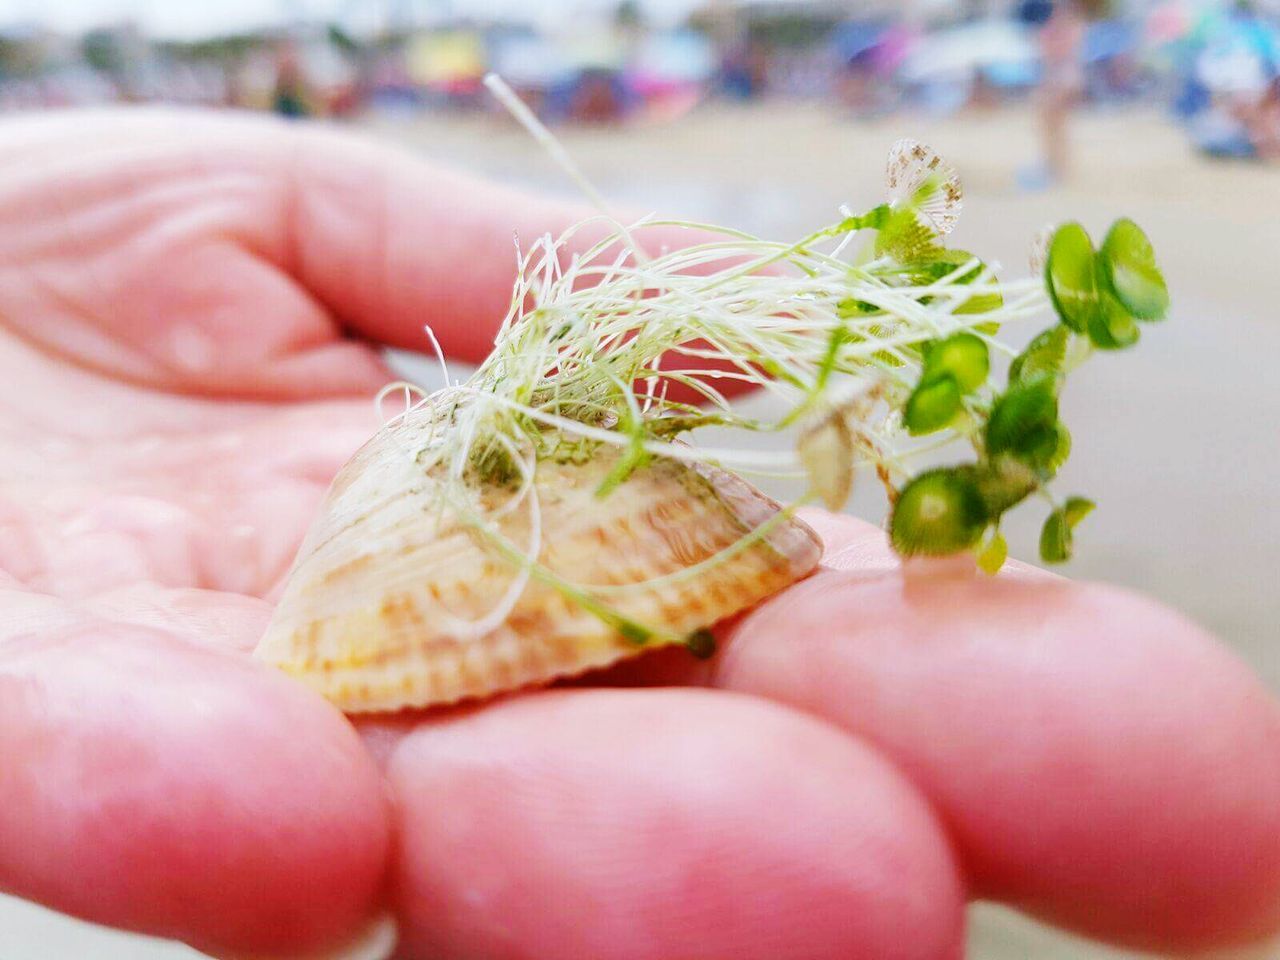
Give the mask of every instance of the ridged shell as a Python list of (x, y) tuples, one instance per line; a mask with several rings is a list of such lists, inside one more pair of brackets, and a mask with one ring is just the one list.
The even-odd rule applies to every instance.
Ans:
[[(440, 509), (440, 483), (415, 462), (412, 449), (431, 426), (428, 413), (419, 412), (374, 436), (339, 473), (299, 553), (277, 609), (255, 655), (307, 683), (348, 713), (388, 711), (482, 697), (603, 666), (644, 651), (551, 587), (532, 579), (504, 623), (482, 636), (457, 628), (459, 620), (477, 620), (495, 608), (516, 575), (516, 567), (449, 511)], [(777, 512), (779, 506), (735, 475), (665, 459), (653, 460), (605, 498), (595, 494), (617, 458), (607, 447), (584, 463), (542, 461), (535, 474), (543, 534), (539, 561), (563, 579), (583, 587), (642, 583), (686, 568), (729, 547)], [(802, 521), (785, 520), (765, 538), (689, 577), (599, 596), (615, 610), (639, 622), (682, 636), (755, 604), (812, 571), (821, 556), (820, 540)], [(523, 548), (529, 541), (529, 512), (518, 508), (497, 520), (502, 536)], [(512, 494), (508, 489), (493, 490), (494, 506)]]

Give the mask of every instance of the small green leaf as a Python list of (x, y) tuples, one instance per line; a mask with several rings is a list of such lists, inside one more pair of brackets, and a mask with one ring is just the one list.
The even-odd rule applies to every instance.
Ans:
[(1100, 294), (1099, 308), (1089, 319), (1087, 331), (1090, 341), (1100, 349), (1121, 349), (1133, 345), (1139, 339), (1140, 331), (1134, 319), (1116, 297), (1105, 291)]
[(1009, 371), (1009, 381), (1011, 385), (1017, 383), (1030, 383), (1041, 378), (1049, 378), (1055, 380), (1060, 376), (1065, 358), (1069, 331), (1065, 326), (1058, 324), (1036, 336), (1021, 353), (1012, 361)]
[(888, 204), (881, 204), (864, 214), (851, 216), (844, 219), (834, 229), (833, 234), (847, 233), (863, 229), (881, 229), (887, 219), (891, 209)]
[(1039, 543), (1040, 558), (1047, 563), (1060, 563), (1070, 559), (1072, 547), (1070, 530), (1066, 524), (1065, 519), (1059, 511), (1053, 511), (1046, 520), (1042, 528)]
[(953, 273), (961, 267), (973, 263), (971, 268), (953, 279), (956, 284), (970, 284), (982, 272), (983, 263), (971, 252), (956, 248), (935, 247), (925, 253), (921, 259), (906, 265), (908, 274), (921, 283), (933, 282)]
[(1049, 515), (1042, 529), (1039, 544), (1041, 557), (1045, 562), (1056, 563), (1064, 562), (1071, 557), (1073, 550), (1073, 531), (1080, 521), (1094, 509), (1095, 505), (1092, 501), (1079, 497), (1070, 497), (1064, 505)]
[(949, 426), (962, 410), (962, 394), (955, 377), (946, 372), (935, 377), (923, 379), (910, 396), (904, 409), (904, 421), (910, 434), (916, 436), (935, 432)]
[(962, 393), (968, 393), (987, 381), (989, 370), (989, 352), (987, 344), (974, 334), (960, 331), (934, 343), (928, 349), (925, 356), (925, 379), (930, 380), (937, 375), (948, 374), (953, 377)]
[(1065, 463), (1069, 457), (1072, 447), (1072, 438), (1068, 429), (1059, 421), (1055, 425), (1057, 443), (1054, 453), (1047, 466), (1050, 471), (1056, 473)]
[(1045, 279), (1049, 295), (1060, 318), (1071, 329), (1082, 333), (1087, 330), (1090, 318), (1098, 311), (1096, 256), (1089, 235), (1079, 223), (1070, 222), (1057, 229), (1051, 240), (1045, 265)]
[(904, 205), (891, 210), (885, 218), (876, 239), (875, 250), (878, 255), (886, 255), (903, 264), (933, 259), (939, 249), (935, 233), (922, 223), (911, 206)]
[(947, 555), (967, 549), (977, 542), (988, 522), (983, 501), (972, 478), (963, 469), (939, 468), (921, 474), (909, 482), (897, 499), (890, 522), (890, 536), (895, 549), (902, 555)]
[(974, 296), (964, 302), (953, 310), (954, 315), (967, 315), (987, 313), (1000, 309), (1004, 303), (1003, 296), (997, 291)]
[(989, 516), (994, 519), (1023, 500), (1040, 485), (1040, 478), (1034, 469), (1013, 456), (1001, 455), (986, 463), (973, 466), (971, 475)]
[(1086, 498), (1074, 496), (1068, 499), (1062, 508), (1068, 527), (1072, 529), (1096, 508), (1096, 503)]
[(836, 305), (837, 315), (842, 319), (847, 319), (857, 316), (876, 314), (884, 312), (881, 307), (850, 297), (838, 301)]
[(1004, 454), (1012, 456), (1031, 466), (1041, 468), (1050, 465), (1060, 443), (1057, 432), (1057, 400), (1050, 385), (1043, 379), (1032, 383), (1012, 385), (994, 404), (986, 426), (986, 442), (988, 455), (994, 458)]
[(994, 526), (978, 548), (976, 558), (978, 565), (986, 574), (994, 576), (1001, 568), (1007, 558), (1008, 552), (1007, 542), (1001, 533)]
[(1156, 264), (1154, 250), (1144, 232), (1129, 218), (1121, 218), (1113, 224), (1102, 244), (1099, 260), (1102, 275), (1128, 313), (1139, 320), (1158, 320), (1166, 317), (1169, 304), (1169, 293), (1163, 277)]

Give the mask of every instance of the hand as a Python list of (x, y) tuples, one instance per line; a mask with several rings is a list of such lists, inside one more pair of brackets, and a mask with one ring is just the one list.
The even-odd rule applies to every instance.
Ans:
[(1073, 928), (1125, 943), (1186, 950), (1258, 939), (1280, 927), (1280, 708), (1240, 664), (1187, 621), (1138, 597), (1021, 568), (990, 581), (947, 562), (903, 571), (876, 531), (849, 518), (811, 515), (828, 544), (827, 567), (724, 630), (725, 650), (708, 665), (665, 650), (573, 688), (527, 693), (485, 706), (353, 725), (318, 697), (247, 656), (268, 619), (271, 596), (334, 470), (376, 426), (369, 396), (390, 377), (370, 343), (422, 346), (421, 324), (430, 323), (453, 356), (481, 357), (505, 306), (514, 263), (510, 234), (557, 230), (583, 213), (483, 185), (337, 133), (243, 117), (134, 111), (9, 121), (0, 130), (0, 888), (99, 922), (179, 938), (220, 955), (299, 954), (335, 946), (388, 909), (399, 919), (403, 957), (708, 958), (959, 958), (966, 897), (996, 897)]

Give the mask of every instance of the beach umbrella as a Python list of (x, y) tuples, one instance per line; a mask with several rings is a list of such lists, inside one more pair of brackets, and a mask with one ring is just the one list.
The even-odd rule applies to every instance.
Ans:
[(904, 82), (920, 84), (952, 80), (967, 80), (980, 70), (1012, 71), (1016, 68), (1031, 69), (1039, 62), (1039, 49), (1026, 29), (1011, 21), (991, 20), (958, 26), (922, 37), (905, 59), (899, 74)]

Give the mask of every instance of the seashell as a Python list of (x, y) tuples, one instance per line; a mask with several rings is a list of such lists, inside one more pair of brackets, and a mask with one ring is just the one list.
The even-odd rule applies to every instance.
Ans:
[[(379, 432), (341, 470), (299, 552), (272, 621), (254, 654), (308, 684), (349, 713), (388, 711), (478, 698), (607, 665), (649, 648), (630, 640), (548, 583), (531, 577), (503, 621), (480, 633), (467, 626), (499, 607), (521, 570), (454, 511), (442, 506), (442, 481), (418, 464), (414, 456), (434, 427), (430, 409), (418, 409)], [(596, 495), (619, 455), (605, 446), (583, 462), (542, 460), (534, 475), (542, 535), (538, 559), (544, 567), (626, 617), (680, 638), (749, 607), (813, 571), (822, 549), (815, 533), (795, 518), (780, 519), (763, 537), (695, 569), (688, 569), (726, 550), (780, 511), (778, 505), (740, 478), (717, 469), (656, 457), (607, 496)], [(497, 485), (478, 494), (501, 536), (522, 549), (530, 543), (530, 511), (500, 509), (514, 491)]]

